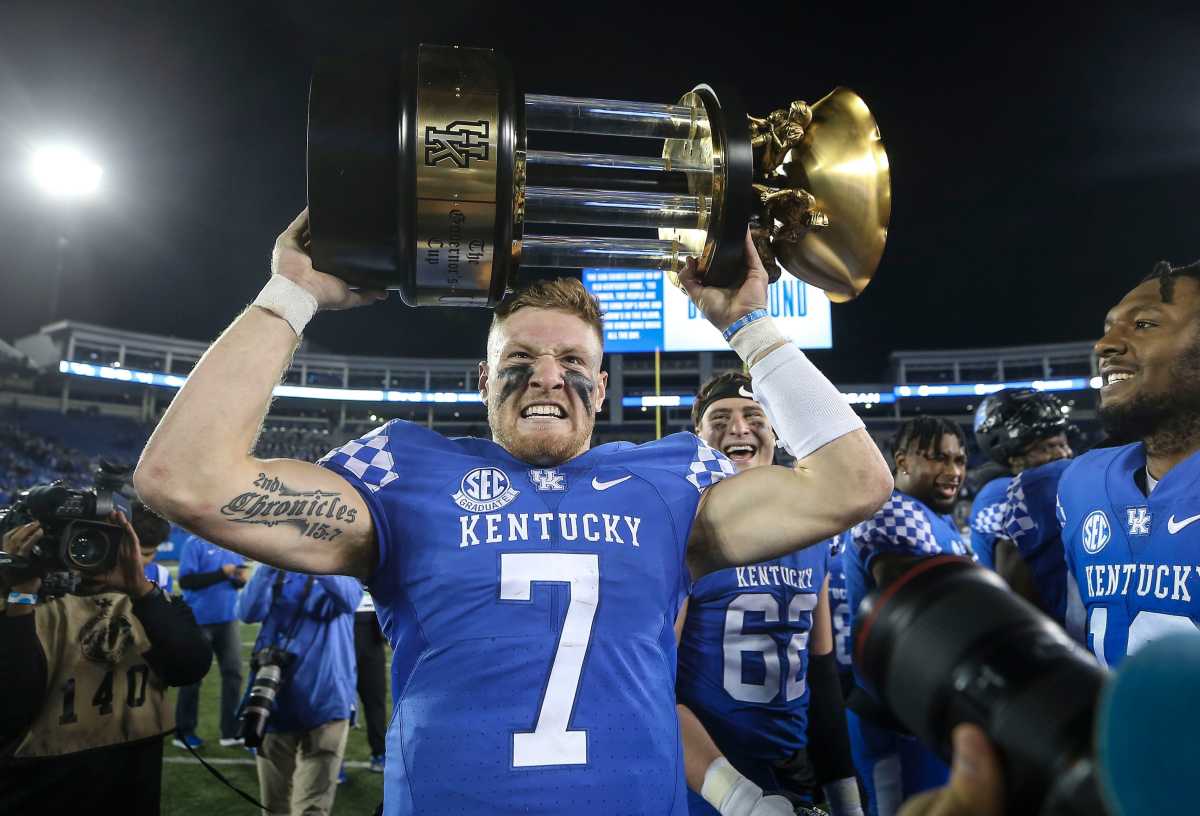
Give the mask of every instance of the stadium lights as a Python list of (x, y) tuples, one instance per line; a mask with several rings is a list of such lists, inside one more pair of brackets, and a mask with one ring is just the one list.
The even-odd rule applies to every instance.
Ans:
[(30, 172), (33, 182), (50, 197), (62, 200), (78, 200), (92, 197), (98, 191), (104, 169), (75, 148), (67, 145), (49, 145), (36, 150), (31, 159)]

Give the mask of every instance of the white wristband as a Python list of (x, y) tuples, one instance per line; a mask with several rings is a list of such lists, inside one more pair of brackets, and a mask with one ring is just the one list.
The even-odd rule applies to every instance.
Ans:
[(729, 341), (730, 346), (741, 358), (745, 362), (749, 365), (758, 353), (780, 342), (787, 342), (786, 338), (768, 316), (754, 321), (737, 331)]
[(266, 310), (287, 321), (298, 337), (319, 308), (315, 295), (289, 279), (274, 273), (252, 304)]
[(747, 804), (753, 805), (762, 795), (762, 790), (738, 771), (722, 756), (711, 763), (705, 774), (700, 795), (721, 814), (742, 812)]
[[(787, 344), (776, 349), (753, 365), (750, 370), (755, 398), (762, 406), (779, 437), (780, 444), (795, 458), (802, 460), (824, 445), (848, 433), (865, 427), (862, 421), (835, 387), (797, 347)], [(767, 321), (760, 320), (743, 330), (739, 335)]]

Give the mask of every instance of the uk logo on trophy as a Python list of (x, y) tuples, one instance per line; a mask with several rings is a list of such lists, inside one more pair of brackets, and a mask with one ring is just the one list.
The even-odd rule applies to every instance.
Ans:
[(427, 126), (425, 136), (425, 165), (432, 167), (446, 161), (459, 168), (468, 168), (472, 159), (487, 161), (489, 156), (489, 122), (485, 120), (478, 121), (453, 121), (444, 129), (439, 129), (433, 126)]

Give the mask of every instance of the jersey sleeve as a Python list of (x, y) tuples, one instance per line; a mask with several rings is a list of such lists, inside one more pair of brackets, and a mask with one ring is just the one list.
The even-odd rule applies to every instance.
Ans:
[(1018, 474), (1010, 484), (1006, 496), (1002, 534), (1013, 541), (1023, 555), (1028, 556), (1040, 551), (1051, 541), (1059, 537), (1061, 529), (1058, 519), (1057, 478), (1049, 478), (1035, 470)]
[(394, 538), (387, 510), (381, 496), (382, 491), (401, 477), (394, 453), (399, 445), (393, 434), (399, 424), (392, 421), (334, 449), (318, 460), (317, 464), (339, 474), (356, 489), (367, 506), (372, 519), (379, 556), (375, 571), (368, 583), (378, 595), (385, 596), (389, 589), (377, 580), (396, 573), (390, 568), (396, 559)]
[(940, 552), (932, 527), (923, 510), (913, 501), (898, 493), (893, 493), (891, 497), (872, 518), (855, 526), (851, 532), (852, 551), (869, 572), (875, 559), (880, 555), (889, 554), (908, 556), (922, 556), (935, 555)]
[(694, 435), (690, 435), (694, 441), (694, 450), (685, 475), (687, 480), (700, 492), (728, 477), (736, 474), (736, 470), (731, 461), (720, 451), (707, 445), (704, 441)]

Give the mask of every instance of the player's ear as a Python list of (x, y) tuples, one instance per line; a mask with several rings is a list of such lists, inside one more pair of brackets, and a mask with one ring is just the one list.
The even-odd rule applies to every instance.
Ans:
[(488, 366), (486, 361), (480, 361), (478, 365), (478, 390), (482, 399), (486, 404), (487, 398), (487, 391), (489, 375)]
[(608, 373), (607, 371), (600, 371), (596, 380), (596, 393), (594, 403), (594, 413), (599, 414), (603, 408), (604, 401), (606, 396)]

